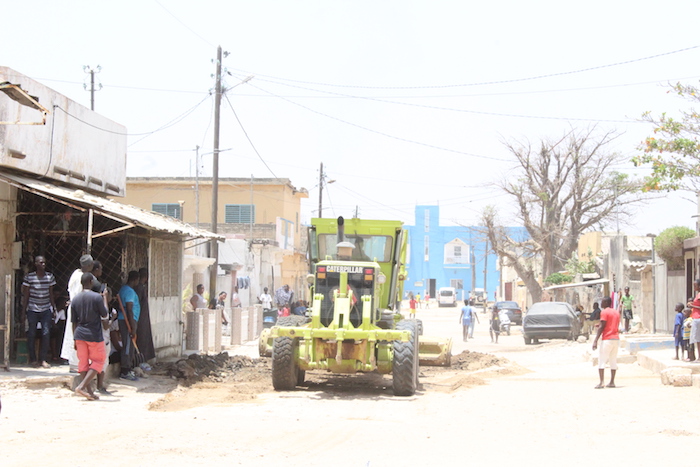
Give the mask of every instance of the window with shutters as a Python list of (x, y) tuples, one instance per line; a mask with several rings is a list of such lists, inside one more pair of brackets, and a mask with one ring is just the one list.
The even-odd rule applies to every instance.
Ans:
[(227, 204), (225, 207), (225, 223), (240, 224), (246, 224), (255, 223), (255, 205), (233, 204)]
[(152, 203), (152, 211), (165, 215), (178, 219), (182, 220), (182, 213), (181, 206), (177, 203)]

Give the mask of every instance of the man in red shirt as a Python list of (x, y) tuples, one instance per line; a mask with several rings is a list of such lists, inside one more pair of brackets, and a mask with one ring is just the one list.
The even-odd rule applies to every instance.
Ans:
[(601, 303), (602, 309), (600, 320), (600, 325), (592, 347), (593, 351), (597, 349), (598, 340), (602, 337), (602, 342), (599, 354), (599, 384), (594, 388), (599, 389), (603, 388), (605, 366), (609, 361), (611, 372), (611, 378), (607, 388), (615, 388), (615, 379), (617, 368), (617, 363), (616, 359), (619, 346), (619, 330), (620, 316), (619, 312), (611, 307), (612, 302), (610, 297), (604, 297)]

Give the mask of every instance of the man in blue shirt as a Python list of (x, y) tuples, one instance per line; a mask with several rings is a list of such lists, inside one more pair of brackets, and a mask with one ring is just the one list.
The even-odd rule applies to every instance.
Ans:
[(469, 328), (472, 322), (472, 308), (469, 304), (469, 300), (464, 300), (465, 306), (461, 309), (460, 322), (462, 323), (463, 331), (463, 341), (466, 342), (468, 341), (469, 333)]
[(123, 306), (123, 313), (120, 308), (118, 315), (119, 328), (122, 342), (120, 379), (134, 381), (138, 379), (132, 370), (132, 365), (134, 353), (134, 348), (132, 340), (135, 341), (137, 337), (137, 326), (140, 313), (140, 304), (138, 296), (134, 289), (139, 282), (140, 277), (138, 271), (130, 271), (128, 275), (127, 283), (121, 287), (118, 295)]

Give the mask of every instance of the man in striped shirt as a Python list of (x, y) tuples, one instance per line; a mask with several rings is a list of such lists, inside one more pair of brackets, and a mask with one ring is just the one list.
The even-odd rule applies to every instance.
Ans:
[(39, 360), (41, 366), (45, 368), (51, 367), (47, 362), (47, 355), (50, 339), (50, 331), (56, 307), (54, 302), (53, 287), (56, 283), (53, 274), (46, 271), (46, 262), (44, 256), (35, 256), (35, 265), (36, 271), (27, 274), (22, 284), (23, 301), (21, 322), (27, 319), (29, 327), (27, 334), (27, 346), (30, 364), (37, 365), (35, 344), (37, 327), (37, 323), (41, 323), (41, 342)]

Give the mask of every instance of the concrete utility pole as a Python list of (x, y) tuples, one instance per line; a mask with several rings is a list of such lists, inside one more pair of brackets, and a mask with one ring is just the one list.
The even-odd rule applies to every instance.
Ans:
[(199, 205), (200, 207), (199, 198), (199, 150), (200, 146), (196, 145), (195, 153), (195, 183), (196, 181), (195, 190), (195, 219), (196, 227), (199, 228)]
[[(222, 90), (221, 83), (221, 73), (222, 51), (221, 46), (217, 47), (216, 72), (214, 126), (213, 161), (212, 178), (212, 199), (211, 232), (217, 233), (218, 221), (218, 184), (219, 162), (219, 144), (220, 122), (220, 110)], [(210, 278), (209, 299), (216, 297), (216, 283), (218, 268), (218, 241), (212, 238), (210, 246), (210, 258), (214, 258), (214, 262), (210, 268)]]
[[(102, 90), (102, 84), (98, 82), (99, 88), (95, 89), (95, 73), (99, 73), (101, 71), (101, 67), (99, 64), (94, 70), (87, 65), (83, 67), (84, 72), (90, 74), (91, 84), (90, 83), (91, 103), (91, 110), (95, 110), (94, 102), (95, 90)], [(86, 84), (84, 84), (84, 89), (88, 89)]]
[(322, 202), (323, 180), (323, 164), (321, 161), (320, 165), (319, 184), (319, 203), (318, 214), (318, 218), (322, 218), (323, 217), (322, 210)]

